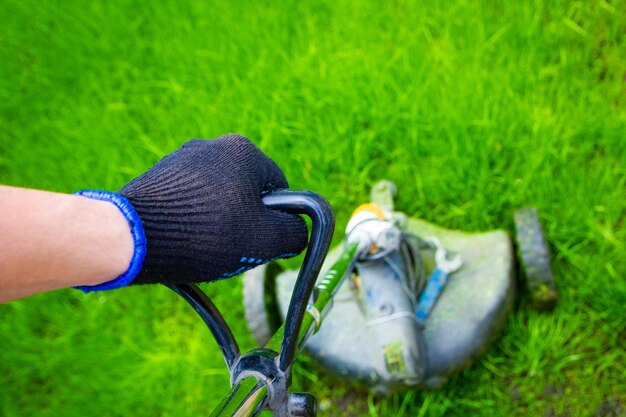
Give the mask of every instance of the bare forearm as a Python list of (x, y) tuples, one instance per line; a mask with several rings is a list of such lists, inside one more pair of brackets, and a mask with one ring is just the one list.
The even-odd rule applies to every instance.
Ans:
[(0, 303), (41, 292), (78, 285), (93, 285), (112, 280), (126, 271), (133, 255), (133, 238), (125, 218), (113, 204), (77, 196), (34, 190), (0, 186)]

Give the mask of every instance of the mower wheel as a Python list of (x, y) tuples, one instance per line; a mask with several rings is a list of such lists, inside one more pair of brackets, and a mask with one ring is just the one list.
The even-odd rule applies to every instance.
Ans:
[(255, 339), (258, 345), (262, 347), (278, 329), (282, 323), (275, 286), (276, 278), (283, 269), (276, 263), (260, 266), (248, 272), (244, 275), (243, 288), (243, 292), (245, 315), (248, 327)]
[(550, 254), (536, 208), (530, 207), (517, 210), (514, 214), (514, 219), (516, 231), (516, 240), (520, 263), (531, 295), (533, 309), (541, 310), (550, 310), (555, 307), (558, 295), (550, 264)]

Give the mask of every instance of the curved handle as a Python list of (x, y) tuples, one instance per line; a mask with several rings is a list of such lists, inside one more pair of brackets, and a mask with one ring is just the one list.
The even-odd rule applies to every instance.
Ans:
[(203, 320), (211, 332), (216, 341), (221, 351), (228, 368), (231, 371), (241, 356), (239, 347), (234, 337), (230, 328), (217, 308), (201, 289), (194, 284), (167, 284), (165, 285), (175, 292), (188, 302)]
[(334, 230), (335, 220), (332, 208), (328, 202), (318, 194), (308, 191), (277, 190), (263, 195), (262, 200), (267, 207), (293, 214), (303, 214), (309, 217), (312, 222), (310, 239), (303, 263), (298, 276), (287, 313), (278, 363), (279, 369), (284, 372), (288, 371), (295, 356), (298, 342), (298, 338), (306, 308), (314, 286), (329, 248)]
[[(273, 375), (282, 375), (287, 377), (274, 379), (280, 386), (281, 395), (276, 397), (276, 407), (287, 407), (287, 390), (289, 382), (288, 374), (295, 356), (305, 313), (312, 292), (330, 245), (334, 228), (334, 213), (329, 203), (319, 195), (309, 191), (276, 190), (262, 195), (262, 201), (269, 208), (295, 214), (306, 214), (312, 221), (311, 232), (307, 251), (294, 288), (284, 326), (282, 328), (282, 341), (277, 331), (277, 340), (281, 340), (280, 352), (276, 359), (271, 361)], [(172, 284), (168, 286), (186, 300), (198, 313), (206, 323), (219, 345), (232, 377), (242, 358), (239, 348), (229, 327), (217, 308), (195, 284)], [(241, 386), (237, 384), (231, 388), (232, 398), (228, 397), (225, 404), (231, 404), (231, 400), (235, 397), (235, 403), (239, 403), (240, 397), (234, 396)], [(245, 390), (258, 399), (257, 394), (261, 393), (256, 385), (253, 390)], [(220, 408), (216, 415), (223, 415), (224, 409)], [(268, 377), (265, 373), (252, 367)]]

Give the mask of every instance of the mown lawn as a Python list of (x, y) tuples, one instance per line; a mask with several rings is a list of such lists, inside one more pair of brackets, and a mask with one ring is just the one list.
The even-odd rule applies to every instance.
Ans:
[[(191, 137), (212, 138), (231, 131), (245, 134), (280, 164), (294, 188), (317, 190), (333, 204), (338, 220), (337, 244), (353, 207), (367, 200), (370, 186), (381, 177), (394, 181), (399, 189), (398, 209), (448, 227), (474, 231), (512, 227), (512, 211), (524, 205), (538, 206), (554, 256), (553, 265), (562, 298), (553, 314), (534, 313), (523, 296), (502, 335), (479, 361), (436, 392), (416, 392), (384, 398), (359, 393), (319, 371), (303, 356), (294, 375), (295, 387), (317, 393), (324, 416), (626, 416), (626, 209), (626, 1), (453, 1), (445, 2), (371, 1), (199, 2), (153, 1), (10, 1), (0, 4), (0, 183), (65, 192), (86, 188), (116, 190)], [(145, 286), (86, 296), (70, 289), (0, 305), (0, 416), (198, 416), (208, 414), (228, 385), (228, 377), (214, 342), (190, 309), (165, 288)], [(227, 317), (246, 347), (254, 346), (243, 319), (240, 277), (204, 287), (227, 310)]]

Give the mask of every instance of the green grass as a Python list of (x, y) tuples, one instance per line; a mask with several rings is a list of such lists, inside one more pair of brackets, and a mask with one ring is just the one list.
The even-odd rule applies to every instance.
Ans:
[[(130, 1), (58, 2), (10, 1), (0, 4), (0, 183), (68, 192), (83, 188), (117, 189), (190, 137), (212, 138), (229, 131), (245, 134), (281, 165), (294, 188), (315, 190), (331, 200), (338, 216), (337, 244), (353, 207), (367, 200), (370, 186), (381, 177), (394, 181), (399, 189), (398, 209), (448, 227), (474, 231), (512, 227), (512, 210), (525, 205), (537, 205), (554, 253), (553, 267), (562, 297), (553, 315), (532, 312), (523, 296), (502, 335), (481, 359), (437, 392), (415, 392), (384, 398), (359, 393), (319, 371), (303, 356), (294, 374), (295, 388), (314, 390), (328, 416), (598, 416), (626, 414), (626, 234), (626, 1), (519, 1), (354, 2), (350, 1), (220, 2)], [(228, 377), (214, 342), (190, 309), (164, 288), (146, 286), (87, 296), (68, 289), (0, 306), (0, 416), (206, 416), (228, 386)], [(253, 346), (243, 318), (240, 278), (205, 286), (247, 347)]]

